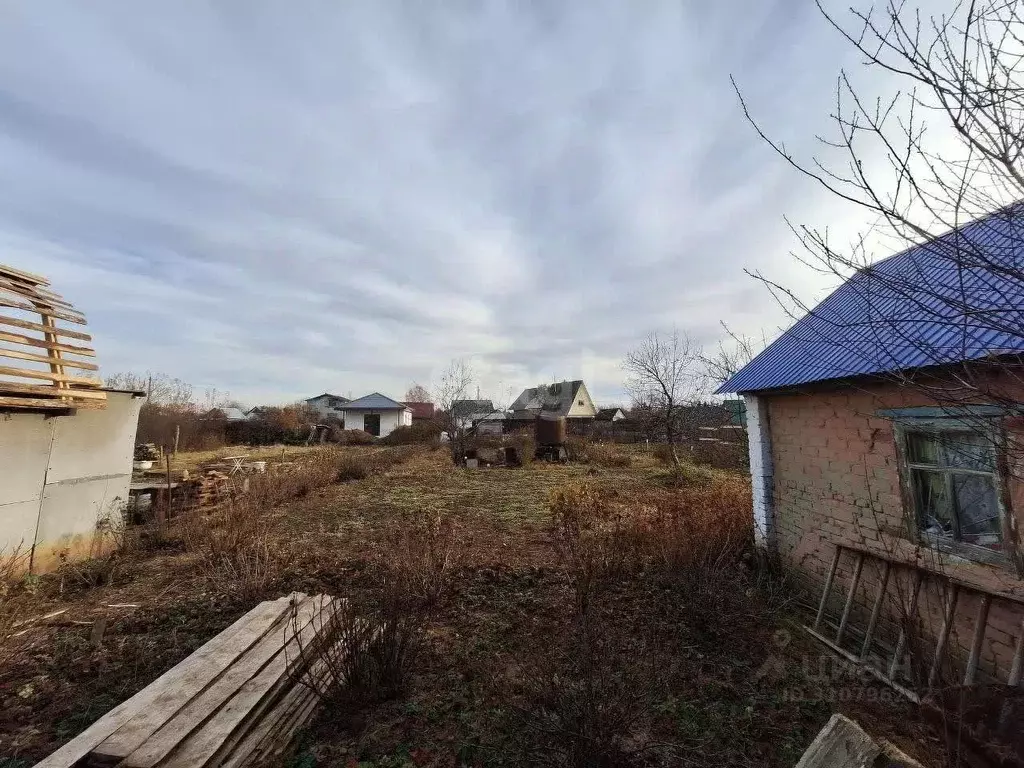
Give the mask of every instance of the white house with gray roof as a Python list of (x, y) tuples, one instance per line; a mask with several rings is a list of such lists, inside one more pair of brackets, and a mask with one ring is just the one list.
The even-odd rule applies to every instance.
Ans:
[(345, 429), (363, 430), (374, 436), (384, 437), (400, 426), (412, 426), (412, 410), (402, 403), (376, 392), (339, 405), (338, 409), (343, 415)]

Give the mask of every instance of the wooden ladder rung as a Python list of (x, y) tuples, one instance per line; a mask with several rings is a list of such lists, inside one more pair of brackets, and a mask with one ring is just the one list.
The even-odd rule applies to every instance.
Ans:
[(901, 623), (891, 662), (888, 671), (888, 677), (894, 680), (904, 654), (908, 638), (908, 627), (916, 618), (918, 602), (923, 580), (923, 574), (921, 570), (915, 570), (914, 581), (907, 609), (906, 620)]
[(876, 596), (873, 607), (865, 634), (860, 656), (862, 660), (866, 660), (870, 652), (876, 625), (881, 612), (891, 572), (891, 562), (885, 561), (877, 595)]
[(848, 591), (847, 598), (834, 642), (837, 646), (841, 646), (843, 636), (845, 632), (852, 609), (863, 568), (865, 557), (864, 553), (857, 553), (854, 570)]
[(986, 632), (989, 612), (992, 598), (988, 593), (982, 593), (976, 624), (964, 679), (964, 685), (972, 685), (975, 680), (981, 654), (982, 646)]
[(827, 602), (838, 566), (842, 551), (841, 546), (836, 546), (835, 553), (833, 558), (823, 586), (823, 591), (815, 621), (813, 627), (815, 631), (819, 630), (823, 620), (827, 605)]
[(950, 633), (955, 619), (955, 615), (960, 589), (959, 584), (952, 584), (949, 588), (949, 594), (944, 611), (942, 628), (937, 641), (935, 656), (927, 680), (927, 688), (932, 688), (937, 682)]

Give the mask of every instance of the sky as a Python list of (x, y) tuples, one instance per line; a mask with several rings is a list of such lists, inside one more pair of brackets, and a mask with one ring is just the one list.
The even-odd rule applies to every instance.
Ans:
[(413, 381), (430, 386), (453, 357), (470, 359), (483, 393), (501, 400), (544, 381), (583, 378), (599, 403), (624, 401), (621, 359), (649, 332), (677, 327), (710, 348), (722, 337), (721, 320), (741, 333), (774, 336), (787, 317), (745, 269), (761, 270), (809, 297), (828, 288), (789, 256), (796, 243), (783, 218), (836, 226), (847, 213), (773, 154), (745, 121), (728, 77), (734, 75), (757, 118), (792, 149), (808, 149), (828, 119), (838, 70), (856, 60), (809, 2), (749, 0), (544, 2), (248, 1), (141, 3), (126, 1), (21, 0), (0, 5), (0, 261), (43, 275), (87, 316), (103, 373), (161, 371), (202, 388), (214, 387), (247, 404), (290, 402), (326, 391), (357, 397), (375, 390), (400, 399)]

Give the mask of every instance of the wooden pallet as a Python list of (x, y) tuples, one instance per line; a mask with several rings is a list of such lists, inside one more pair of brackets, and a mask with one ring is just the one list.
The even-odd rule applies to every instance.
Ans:
[(0, 365), (0, 407), (39, 410), (65, 410), (69, 408), (104, 408), (107, 394), (101, 390), (102, 381), (89, 373), (98, 372), (98, 364), (86, 358), (95, 358), (94, 349), (75, 342), (91, 341), (89, 334), (58, 325), (58, 321), (74, 325), (86, 325), (86, 318), (68, 302), (48, 288), (49, 282), (43, 277), (0, 264), (0, 306), (9, 310), (0, 316), (0, 357), (14, 362)]
[(310, 597), (300, 592), (261, 604), (119, 707), (113, 709), (74, 739), (37, 764), (35, 768), (55, 768), (117, 766), (124, 768), (201, 768), (211, 766), (253, 766), (285, 751), (295, 735), (315, 714), (318, 697), (308, 684), (314, 677), (322, 682), (327, 672), (310, 648), (323, 641), (324, 628), (334, 626), (331, 617), (345, 602), (323, 595)]

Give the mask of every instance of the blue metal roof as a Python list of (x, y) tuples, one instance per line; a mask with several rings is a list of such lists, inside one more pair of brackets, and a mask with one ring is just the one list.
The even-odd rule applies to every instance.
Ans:
[(386, 396), (376, 392), (345, 403), (338, 407), (338, 410), (404, 410), (409, 407)]
[(1018, 203), (860, 270), (716, 390), (720, 393), (758, 391), (871, 374), (876, 374), (1024, 352), (1024, 203)]

